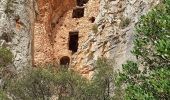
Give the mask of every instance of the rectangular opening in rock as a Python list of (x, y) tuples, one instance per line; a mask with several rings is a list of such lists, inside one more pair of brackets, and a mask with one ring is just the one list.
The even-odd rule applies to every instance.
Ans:
[(73, 8), (72, 18), (79, 18), (84, 17), (84, 7), (78, 7), (74, 9)]
[(77, 0), (77, 6), (82, 6), (88, 2), (90, 0)]
[(80, 33), (76, 31), (74, 32), (69, 32), (69, 50), (73, 51), (71, 52), (73, 53), (77, 52), (78, 48), (78, 33)]

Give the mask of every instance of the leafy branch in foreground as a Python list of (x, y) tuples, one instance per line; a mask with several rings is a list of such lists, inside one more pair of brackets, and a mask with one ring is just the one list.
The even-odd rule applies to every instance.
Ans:
[[(138, 24), (136, 29), (137, 29), (136, 39), (134, 41), (134, 48), (132, 52), (137, 58), (138, 62), (138, 64), (132, 61), (128, 61), (126, 62), (128, 63), (123, 65), (123, 72), (122, 72), (118, 74), (117, 83), (117, 87), (125, 88), (124, 89), (124, 99), (127, 100), (168, 100), (170, 97), (170, 0), (165, 0), (165, 2), (159, 5), (146, 15), (141, 18)], [(139, 70), (139, 69), (143, 69), (144, 70)]]

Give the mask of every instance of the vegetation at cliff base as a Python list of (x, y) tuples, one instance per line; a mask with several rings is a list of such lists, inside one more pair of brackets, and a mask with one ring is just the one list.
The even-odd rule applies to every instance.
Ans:
[[(134, 43), (134, 47), (132, 53), (137, 57), (136, 61), (128, 61), (122, 65), (122, 71), (118, 73), (114, 72), (113, 66), (110, 60), (102, 58), (97, 60), (93, 67), (95, 73), (91, 80), (89, 80), (83, 77), (77, 72), (71, 69), (67, 69), (63, 66), (45, 66), (45, 68), (41, 66), (35, 68), (23, 70), (21, 73), (13, 74), (6, 76), (0, 80), (0, 100), (7, 100), (10, 98), (13, 100), (49, 100), (53, 99), (60, 100), (169, 100), (170, 98), (170, 0), (163, 0), (165, 1), (158, 5), (147, 14), (141, 17), (136, 27), (136, 33)], [(5, 69), (5, 66), (12, 62), (12, 53), (8, 49), (4, 48), (0, 48), (0, 69)], [(125, 19), (122, 24), (122, 28), (125, 28), (125, 26), (128, 26), (131, 21), (129, 19)], [(96, 34), (97, 28), (95, 25), (92, 29)], [(11, 73), (7, 70), (7, 74)]]
[(40, 67), (26, 70), (11, 79), (5, 87), (4, 92), (9, 94), (13, 100), (49, 100), (53, 98), (57, 99), (58, 100), (109, 100), (111, 99), (111, 95), (113, 92), (111, 88), (113, 81), (113, 71), (112, 67), (108, 61), (109, 60), (103, 59), (99, 59), (96, 63), (95, 67), (96, 71), (96, 73), (92, 79), (88, 80), (72, 70), (65, 69), (62, 65), (59, 69), (55, 67), (52, 66), (48, 68), (42, 68)]

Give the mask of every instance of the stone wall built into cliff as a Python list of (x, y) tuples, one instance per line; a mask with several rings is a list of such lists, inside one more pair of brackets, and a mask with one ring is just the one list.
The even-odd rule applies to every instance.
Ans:
[(133, 60), (136, 58), (131, 55), (131, 50), (133, 46), (133, 42), (135, 30), (135, 26), (141, 16), (145, 14), (155, 5), (159, 4), (159, 0), (97, 0), (54, 0), (48, 1), (38, 0), (37, 13), (37, 20), (35, 24), (34, 41), (34, 57), (35, 65), (51, 63), (55, 65), (65, 65), (69, 64), (71, 68), (75, 70), (84, 76), (89, 78), (93, 75), (94, 69), (94, 64), (97, 59), (101, 57), (109, 58), (113, 60), (113, 65), (114, 69), (121, 69), (121, 65), (128, 60)]

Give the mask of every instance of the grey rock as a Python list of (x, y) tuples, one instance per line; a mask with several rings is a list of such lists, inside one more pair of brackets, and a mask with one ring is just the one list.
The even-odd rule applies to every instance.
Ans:
[[(22, 69), (27, 66), (31, 66), (31, 53), (32, 45), (31, 47), (32, 42), (33, 26), (34, 17), (33, 0), (15, 0), (15, 2), (8, 2), (10, 1), (8, 0), (1, 0), (0, 3), (0, 37), (4, 32), (9, 34), (10, 35), (12, 39), (11, 43), (7, 43), (9, 44), (8, 46), (13, 54), (14, 56), (13, 60), (15, 68), (19, 69), (18, 70)], [(16, 16), (18, 19), (20, 22), (21, 23), (17, 23)], [(17, 24), (20, 26), (18, 28), (16, 25)], [(10, 5), (8, 4), (10, 3)]]

